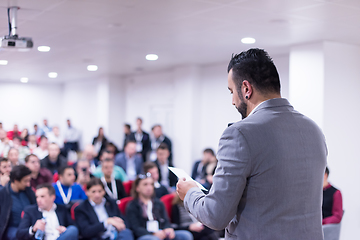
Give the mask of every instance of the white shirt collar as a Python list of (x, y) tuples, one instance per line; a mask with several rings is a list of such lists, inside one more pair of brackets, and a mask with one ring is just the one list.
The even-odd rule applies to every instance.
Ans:
[(48, 212), (55, 211), (57, 208), (57, 206), (54, 202), (53, 205), (51, 209), (49, 211), (43, 210), (39, 208), (38, 207), (38, 211), (43, 213), (44, 212)]
[(89, 199), (89, 204), (90, 202), (91, 206), (95, 207), (96, 206), (104, 206), (106, 201), (106, 200), (107, 199), (103, 198), (101, 203), (100, 204), (96, 204), (96, 203)]
[(269, 100), (266, 100), (260, 103), (251, 111), (247, 117), (251, 116), (255, 111), (255, 110), (259, 108), (260, 105)]

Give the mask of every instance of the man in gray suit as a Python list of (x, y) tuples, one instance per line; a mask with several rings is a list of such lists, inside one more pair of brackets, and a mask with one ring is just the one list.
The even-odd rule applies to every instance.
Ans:
[(327, 150), (324, 137), (318, 126), (311, 120), (293, 109), (289, 102), (280, 96), (280, 82), (276, 68), (268, 54), (264, 50), (256, 49), (251, 49), (232, 57), (228, 69), (228, 88), (233, 95), (232, 102), (241, 114), (244, 120), (233, 124), (225, 130), (220, 140), (218, 154), (218, 163), (211, 188), (208, 195), (204, 195), (200, 189), (191, 181), (178, 180), (177, 191), (181, 199), (184, 199), (185, 208), (206, 226), (216, 230), (226, 229), (225, 239), (258, 240), (286, 240), (307, 239), (316, 240), (323, 239), (321, 206), (322, 202), (322, 184), (326, 161)]
[(115, 156), (115, 165), (120, 166), (126, 173), (129, 181), (130, 180), (135, 180), (136, 176), (141, 173), (143, 173), (143, 168), (142, 166), (143, 162), (142, 158), (140, 154), (137, 154), (136, 147), (136, 141), (130, 140), (125, 143), (125, 145), (124, 152), (120, 153)]

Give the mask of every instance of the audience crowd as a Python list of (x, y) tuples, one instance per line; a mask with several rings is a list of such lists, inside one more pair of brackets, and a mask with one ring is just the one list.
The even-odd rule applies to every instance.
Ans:
[[(67, 120), (67, 128), (63, 136), (57, 126), (50, 127), (46, 118), (41, 128), (35, 123), (33, 131), (26, 129), (20, 130), (16, 124), (11, 131), (6, 131), (0, 122), (0, 239), (109, 239), (126, 239), (153, 240), (162, 239), (195, 240), (217, 239), (222, 234), (205, 227), (186, 211), (182, 202), (175, 193), (175, 188), (178, 178), (167, 168), (174, 166), (171, 140), (163, 134), (161, 125), (154, 125), (149, 134), (142, 129), (142, 118), (137, 118), (136, 123), (136, 131), (132, 132), (130, 124), (124, 124), (124, 143), (120, 149), (105, 136), (103, 128), (99, 128), (98, 134), (93, 139), (92, 144), (86, 145), (81, 153), (79, 146), (79, 133), (72, 125), (70, 120)], [(326, 181), (330, 172), (327, 168), (324, 178), (323, 224), (340, 223), (343, 214), (341, 192)], [(194, 163), (192, 170), (192, 177), (206, 188), (210, 190), (217, 163), (216, 154), (209, 148), (204, 150), (202, 159)], [(69, 154), (74, 153), (80, 157), (76, 162), (70, 161)]]

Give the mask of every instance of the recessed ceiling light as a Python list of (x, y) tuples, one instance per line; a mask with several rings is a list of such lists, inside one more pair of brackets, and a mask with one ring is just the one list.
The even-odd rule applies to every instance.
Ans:
[(27, 77), (23, 77), (19, 80), (23, 83), (27, 83), (29, 79)]
[(0, 65), (7, 65), (8, 63), (8, 61), (6, 60), (0, 60)]
[(55, 78), (59, 75), (55, 72), (50, 72), (49, 74), (48, 72), (48, 77), (51, 78)]
[(253, 38), (249, 37), (244, 37), (246, 38), (242, 38), (241, 41), (242, 43), (247, 44), (252, 44), (256, 42), (257, 41)]
[(98, 66), (96, 65), (88, 65), (87, 68), (88, 71), (97, 71), (98, 70)]
[(147, 56), (146, 54), (146, 59), (150, 61), (154, 61), (158, 59), (158, 55), (154, 54), (148, 54)]
[(43, 52), (49, 52), (50, 51), (50, 47), (48, 46), (39, 46), (38, 49), (38, 51)]

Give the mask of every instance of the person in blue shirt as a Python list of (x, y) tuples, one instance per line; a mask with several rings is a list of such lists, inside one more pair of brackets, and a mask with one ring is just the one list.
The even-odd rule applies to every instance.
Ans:
[(80, 184), (75, 183), (75, 172), (72, 166), (66, 166), (62, 168), (58, 171), (59, 176), (59, 180), (53, 184), (56, 194), (55, 203), (58, 204), (68, 204), (72, 201), (77, 200), (83, 200), (87, 199), (87, 197)]

